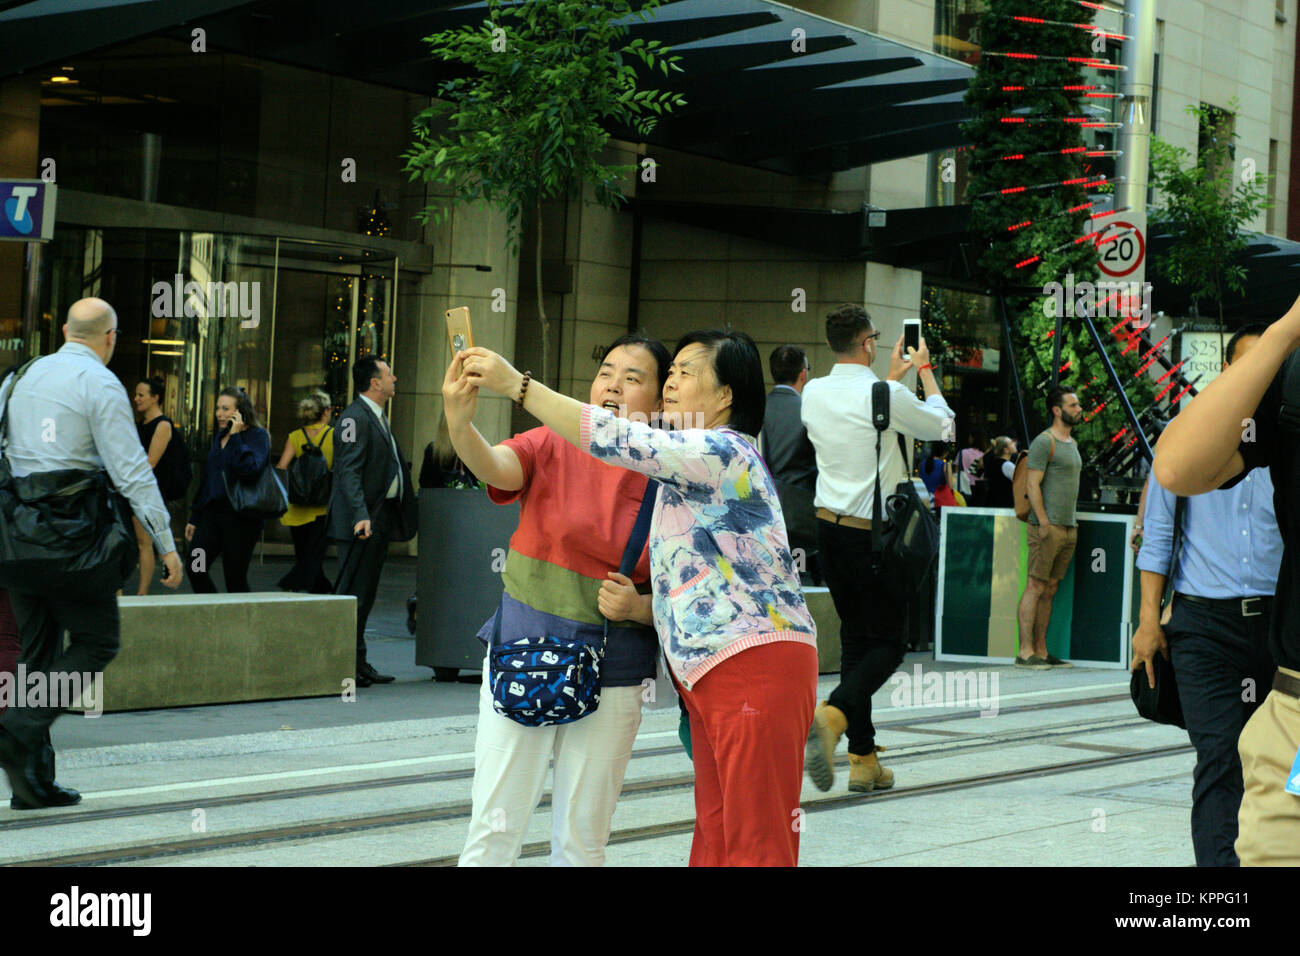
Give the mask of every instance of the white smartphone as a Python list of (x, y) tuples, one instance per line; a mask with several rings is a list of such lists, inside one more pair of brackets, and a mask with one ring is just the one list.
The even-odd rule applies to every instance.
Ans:
[(903, 357), (908, 358), (909, 354), (908, 349), (920, 349), (921, 327), (921, 318), (911, 318), (903, 320)]

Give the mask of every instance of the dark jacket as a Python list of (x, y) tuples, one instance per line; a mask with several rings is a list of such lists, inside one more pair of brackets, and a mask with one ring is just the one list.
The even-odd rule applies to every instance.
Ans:
[(763, 455), (774, 477), (810, 491), (815, 491), (817, 474), (816, 455), (801, 419), (801, 395), (787, 387), (773, 388), (767, 398), (762, 431)]
[[(389, 487), (398, 470), (386, 433), (369, 406), (359, 396), (343, 412), (335, 423), (334, 442), (333, 481), (327, 520), (328, 537), (335, 540), (352, 540), (356, 523), (365, 520), (374, 521), (380, 513)], [(387, 537), (392, 541), (408, 541), (417, 531), (417, 496), (411, 480), (409, 466), (398, 444), (402, 478), (399, 525)]]
[(222, 430), (214, 436), (209, 452), (203, 463), (198, 491), (191, 507), (189, 523), (194, 524), (196, 517), (215, 501), (228, 501), (222, 473), (233, 479), (247, 480), (256, 476), (267, 466), (270, 452), (270, 434), (259, 426), (231, 435), (223, 449), (221, 445)]

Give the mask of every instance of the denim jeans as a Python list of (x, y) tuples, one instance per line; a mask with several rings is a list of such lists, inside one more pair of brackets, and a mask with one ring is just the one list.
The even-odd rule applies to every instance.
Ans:
[(1245, 724), (1269, 692), (1275, 668), (1267, 647), (1270, 613), (1261, 603), (1252, 606), (1262, 614), (1243, 618), (1239, 610), (1205, 606), (1176, 597), (1171, 617), (1165, 628), (1188, 733), (1198, 756), (1193, 779), (1191, 826), (1197, 866), (1239, 866), (1234, 846), (1238, 833), (1238, 815), (1243, 793), (1243, 774), (1238, 751), (1238, 739)]

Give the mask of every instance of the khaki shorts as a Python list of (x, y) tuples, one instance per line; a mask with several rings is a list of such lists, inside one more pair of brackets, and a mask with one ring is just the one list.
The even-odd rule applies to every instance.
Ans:
[[(1239, 739), (1239, 752), (1243, 769), (1244, 791), (1239, 813), (1239, 834), (1234, 847), (1242, 866), (1300, 866), (1300, 796), (1285, 791), (1292, 764), (1300, 747), (1300, 699), (1272, 690), (1247, 723)], [(1300, 677), (1300, 673), (1288, 670), (1288, 675)]]
[(1027, 528), (1028, 546), (1028, 576), (1047, 581), (1058, 581), (1064, 578), (1077, 543), (1077, 526), (1066, 528), (1054, 525), (1041, 526), (1030, 523)]

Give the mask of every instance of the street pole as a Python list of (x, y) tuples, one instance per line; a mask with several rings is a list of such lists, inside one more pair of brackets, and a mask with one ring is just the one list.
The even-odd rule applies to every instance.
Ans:
[[(1134, 16), (1123, 20), (1122, 32), (1130, 36), (1122, 45), (1120, 63), (1125, 69), (1119, 73), (1119, 91), (1121, 95), (1120, 121), (1124, 123), (1118, 138), (1118, 147), (1121, 151), (1116, 170), (1118, 180), (1115, 196), (1115, 208), (1127, 207), (1134, 216), (1145, 216), (1147, 191), (1156, 27), (1156, 0), (1126, 0), (1125, 10)], [(1135, 275), (1129, 276), (1131, 280), (1140, 282), (1144, 279), (1145, 260)]]
[(1007, 309), (1005, 292), (998, 290), (998, 298), (1003, 331), (1004, 353), (1007, 358), (1011, 379), (1012, 390), (1017, 407), (1021, 429), (1021, 442), (1023, 447), (1027, 447), (1030, 437), (1022, 392), (1015, 357), (1014, 346), (1012, 338)]

